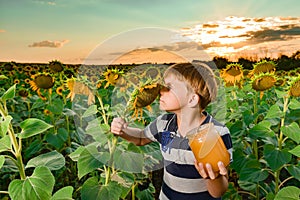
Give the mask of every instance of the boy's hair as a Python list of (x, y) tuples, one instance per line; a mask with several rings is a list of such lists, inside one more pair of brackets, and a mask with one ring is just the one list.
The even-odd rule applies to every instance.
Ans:
[(214, 100), (215, 100), (217, 93), (217, 84), (214, 73), (213, 72), (209, 66), (204, 63), (196, 62), (198, 63), (180, 63), (172, 65), (165, 71), (164, 75), (165, 77), (171, 74), (175, 75), (177, 79), (182, 81), (186, 81), (191, 88), (195, 93), (199, 95), (200, 99), (200, 105), (199, 103), (200, 109), (201, 111), (206, 108), (209, 103)]

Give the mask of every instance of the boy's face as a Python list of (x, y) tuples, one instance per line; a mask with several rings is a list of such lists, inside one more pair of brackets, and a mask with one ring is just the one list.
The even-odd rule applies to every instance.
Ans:
[(168, 76), (164, 78), (165, 85), (168, 89), (161, 90), (160, 95), (161, 93), (160, 100), (160, 109), (165, 111), (174, 112), (179, 111), (187, 105), (189, 99), (189, 95), (190, 93), (188, 90), (186, 83), (183, 81), (178, 80), (174, 75), (170, 74)]

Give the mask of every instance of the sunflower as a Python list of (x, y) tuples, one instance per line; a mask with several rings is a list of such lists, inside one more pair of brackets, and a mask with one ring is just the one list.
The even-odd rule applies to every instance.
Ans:
[(49, 115), (52, 114), (50, 110), (46, 109), (43, 111), (45, 115)]
[(27, 78), (23, 81), (27, 84), (30, 84), (30, 80), (31, 79)]
[(108, 86), (110, 85), (114, 86), (123, 73), (124, 72), (117, 69), (107, 69), (107, 71), (103, 73), (104, 77), (105, 77), (106, 85), (105, 84), (104, 88), (110, 87)]
[(160, 92), (161, 86), (160, 84), (152, 82), (153, 81), (147, 81), (144, 83), (142, 83), (140, 87), (135, 89), (132, 93), (130, 98), (129, 105), (129, 109), (133, 111), (133, 113), (132, 117), (135, 118), (142, 118), (143, 114), (143, 108), (146, 107), (150, 112), (151, 110), (150, 104), (154, 102), (155, 98), (156, 99)]
[(275, 85), (276, 81), (276, 77), (273, 74), (267, 73), (263, 74), (262, 74), (254, 76), (253, 80), (252, 81), (252, 88), (257, 91), (263, 91), (267, 90), (271, 88)]
[(21, 89), (21, 91), (20, 89), (18, 93), (19, 95), (20, 96), (24, 98), (26, 98), (29, 94), (29, 92), (25, 89)]
[(297, 74), (298, 74), (296, 70), (290, 70), (288, 73), (289, 78), (290, 77), (295, 76), (297, 76)]
[(63, 64), (59, 61), (57, 60), (53, 60), (55, 61), (51, 61), (49, 64), (49, 67), (52, 71), (56, 73), (56, 72), (60, 72), (63, 71), (64, 67), (63, 69)]
[(161, 73), (158, 67), (153, 66), (151, 67), (147, 67), (147, 70), (145, 72), (145, 76), (149, 78), (156, 79), (160, 77), (161, 75)]
[(241, 82), (244, 75), (243, 74), (243, 70), (242, 65), (236, 63), (232, 63), (227, 65), (226, 68), (221, 71), (220, 75), (223, 79), (227, 85), (235, 85)]
[(88, 96), (88, 105), (90, 105), (94, 103), (95, 101), (95, 97), (92, 91), (86, 84), (76, 80), (73, 78), (67, 80), (67, 87), (70, 91), (70, 92), (67, 96), (67, 98), (70, 98), (72, 102), (73, 101), (76, 94), (78, 94)]
[(298, 77), (293, 79), (290, 83), (289, 85), (290, 85), (288, 89), (289, 89), (289, 95), (295, 97), (299, 97), (300, 95), (300, 75), (298, 75)]
[(34, 69), (30, 66), (30, 65), (26, 65), (24, 68), (24, 71), (30, 71)]
[(49, 89), (53, 87), (54, 85), (54, 78), (48, 74), (38, 74), (33, 76), (33, 80), (30, 81), (30, 84), (33, 91), (36, 91), (40, 89)]
[(19, 79), (15, 79), (14, 82), (14, 84), (19, 84), (20, 82), (20, 80)]
[(31, 77), (34, 79), (29, 82), (29, 83), (33, 91), (36, 91), (38, 95), (41, 99), (46, 100), (46, 97), (42, 94), (41, 89), (46, 90), (51, 94), (52, 92), (52, 86), (53, 88), (55, 81), (54, 83), (54, 78), (48, 74), (38, 74)]
[(275, 73), (276, 69), (276, 65), (273, 61), (261, 60), (263, 61), (258, 62), (253, 65), (253, 69), (249, 74), (249, 75), (251, 78), (255, 75), (258, 75), (262, 73), (271, 73), (271, 74)]
[(275, 85), (275, 86), (279, 87), (280, 86), (281, 87), (285, 85), (286, 83), (286, 79), (284, 78), (277, 78)]
[(56, 88), (56, 93), (61, 96), (63, 96), (64, 87), (62, 86), (60, 86)]
[(12, 71), (14, 67), (14, 64), (10, 63), (5, 63), (4, 65), (4, 69), (8, 71)]

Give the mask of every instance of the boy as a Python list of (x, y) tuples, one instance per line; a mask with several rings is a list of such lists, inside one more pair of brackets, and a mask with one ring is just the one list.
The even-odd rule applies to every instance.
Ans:
[(204, 110), (211, 101), (215, 99), (217, 92), (217, 85), (212, 70), (204, 64), (203, 65), (187, 63), (181, 63), (170, 66), (166, 71), (164, 75), (165, 86), (160, 92), (160, 109), (168, 112), (159, 116), (143, 130), (136, 128), (128, 127), (126, 122), (120, 118), (114, 118), (111, 125), (111, 132), (138, 145), (144, 145), (154, 141), (159, 142), (164, 160), (164, 172), (163, 183), (160, 195), (160, 200), (171, 199), (186, 199), (190, 200), (195, 199), (221, 199), (221, 196), (226, 192), (228, 185), (228, 177), (227, 170), (222, 162), (218, 162), (219, 172), (215, 173), (209, 163), (206, 164), (206, 171), (202, 163), (197, 163), (189, 146), (186, 136), (189, 131), (195, 128), (212, 121), (220, 134), (228, 151), (231, 152), (232, 148), (232, 144), (228, 129), (223, 125), (219, 123), (206, 112)]

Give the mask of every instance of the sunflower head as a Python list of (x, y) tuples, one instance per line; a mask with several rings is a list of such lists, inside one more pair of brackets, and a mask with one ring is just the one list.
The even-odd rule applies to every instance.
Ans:
[(255, 75), (253, 79), (252, 80), (252, 88), (257, 91), (263, 91), (267, 90), (271, 88), (275, 85), (277, 79), (276, 79), (275, 75), (269, 73), (265, 73), (263, 74)]
[(51, 89), (54, 85), (54, 79), (51, 75), (47, 74), (38, 74), (33, 76), (33, 80), (30, 81), (30, 83), (32, 90), (36, 91), (40, 89)]
[(263, 60), (259, 62), (258, 62), (253, 65), (253, 70), (249, 74), (252, 78), (254, 75), (258, 75), (262, 73), (275, 73), (276, 69), (276, 64), (272, 61)]
[(26, 98), (29, 94), (29, 92), (25, 89), (21, 89), (20, 91), (19, 89), (18, 95), (24, 98)]
[(244, 75), (243, 74), (243, 69), (241, 64), (236, 63), (232, 63), (227, 65), (226, 68), (221, 71), (220, 76), (222, 77), (226, 84), (231, 85), (235, 85), (235, 84), (240, 82), (242, 79)]
[(298, 75), (298, 72), (295, 70), (290, 70), (288, 73), (289, 78), (290, 77), (294, 77)]
[(299, 76), (295, 78), (290, 81), (288, 89), (289, 95), (295, 97), (299, 97), (300, 95), (300, 75), (297, 75)]
[(14, 82), (14, 84), (19, 84), (20, 82), (20, 80), (19, 79), (15, 79)]
[[(138, 118), (139, 116), (141, 119), (142, 115), (144, 106), (145, 107), (149, 107), (150, 104), (154, 102), (154, 101), (158, 96), (160, 92), (161, 88), (161, 86), (160, 84), (149, 79), (149, 80), (144, 83), (141, 83), (139, 87), (134, 90), (131, 94), (131, 96), (129, 102), (129, 108), (134, 111), (133, 116), (134, 117)], [(140, 117), (139, 115), (140, 113)]]
[(152, 79), (157, 79), (161, 77), (161, 73), (159, 68), (154, 66), (150, 66), (152, 67), (147, 67), (146, 71), (145, 72), (145, 76)]
[(107, 69), (103, 74), (105, 78), (106, 84), (104, 87), (105, 88), (109, 87), (109, 85), (115, 86), (118, 80), (119, 80), (123, 73), (124, 72), (118, 69)]
[(60, 72), (63, 71), (64, 68), (62, 63), (60, 61), (56, 60), (53, 61), (52, 60), (49, 64), (49, 67), (51, 70), (52, 71), (56, 73), (56, 72)]
[(286, 79), (284, 78), (277, 78), (275, 85), (275, 86), (279, 87), (283, 87), (286, 83)]
[(95, 101), (95, 96), (91, 88), (85, 83), (75, 79), (76, 78), (71, 78), (66, 81), (66, 86), (70, 91), (66, 98), (70, 98), (72, 102), (73, 101), (76, 94), (81, 95), (87, 96), (88, 98), (88, 105), (90, 105), (94, 103)]
[(62, 86), (60, 86), (56, 88), (56, 93), (61, 96), (63, 96), (64, 87)]
[(12, 71), (15, 65), (11, 62), (6, 63), (4, 65), (4, 69), (8, 71)]

